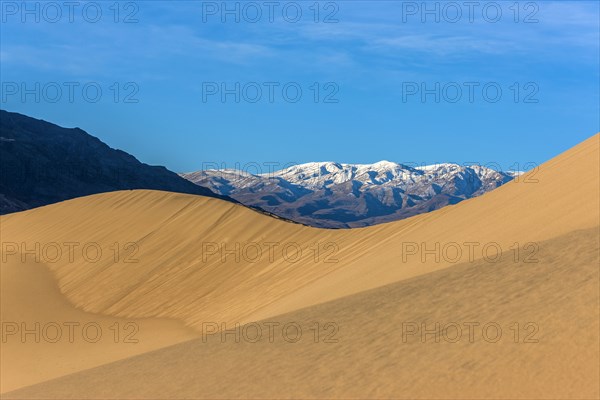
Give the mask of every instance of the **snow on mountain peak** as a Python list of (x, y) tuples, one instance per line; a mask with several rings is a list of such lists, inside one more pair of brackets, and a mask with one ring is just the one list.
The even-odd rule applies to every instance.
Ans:
[(193, 182), (234, 198), (244, 204), (256, 206), (278, 215), (314, 226), (335, 227), (362, 226), (399, 219), (434, 209), (485, 193), (513, 179), (515, 174), (502, 173), (483, 166), (465, 166), (449, 163), (413, 167), (384, 160), (371, 164), (346, 164), (334, 162), (313, 162), (296, 165), (274, 172), (255, 175), (234, 170), (208, 170), (182, 175)]

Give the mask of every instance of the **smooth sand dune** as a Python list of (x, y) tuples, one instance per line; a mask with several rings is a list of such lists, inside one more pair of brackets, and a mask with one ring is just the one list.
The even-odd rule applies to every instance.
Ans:
[[(89, 370), (8, 394), (5, 398), (126, 398), (147, 399), (324, 398), (415, 399), (419, 398), (472, 399), (557, 399), (561, 398), (597, 399), (599, 395), (599, 255), (598, 229), (575, 232), (541, 243), (538, 263), (515, 262), (508, 253), (493, 266), (483, 261), (460, 265), (258, 322), (262, 337), (254, 343), (259, 329), (252, 324), (238, 330), (239, 340), (233, 332), (216, 334)], [(301, 336), (293, 327), (284, 338), (282, 328), (291, 322), (302, 328)], [(425, 334), (422, 324), (433, 333)], [(315, 323), (319, 323), (318, 337)]]
[[(69, 300), (86, 311), (126, 317), (166, 317), (179, 319), (196, 328), (203, 321), (243, 322), (261, 319), (416, 276), (472, 259), (482, 259), (484, 245), (491, 258), (499, 249), (505, 253), (515, 246), (547, 239), (578, 229), (590, 228), (599, 225), (599, 195), (598, 134), (540, 167), (538, 171), (483, 196), (427, 214), (394, 223), (354, 230), (324, 230), (288, 223), (262, 215), (246, 208), (215, 199), (153, 191), (126, 191), (90, 196), (8, 216), (2, 218), (3, 240), (29, 245), (80, 242), (72, 263), (66, 255), (48, 265), (58, 279), (60, 289)], [(99, 247), (103, 254), (97, 262), (86, 261), (82, 249), (90, 243), (88, 258), (95, 257), (94, 248)], [(449, 251), (446, 258), (423, 254), (426, 249), (436, 249)], [(302, 248), (300, 261), (290, 262), (297, 254), (296, 245)], [(456, 259), (451, 247), (457, 244), (462, 256)], [(119, 262), (114, 262), (114, 245), (120, 249)], [(416, 254), (403, 256), (409, 246)], [(253, 243), (260, 247), (263, 254), (258, 254)], [(140, 261), (127, 264), (127, 257)]]
[(197, 333), (177, 321), (154, 319), (127, 319), (96, 315), (78, 310), (62, 296), (47, 266), (30, 261), (23, 263), (3, 263), (0, 271), (2, 336), (0, 360), (0, 391), (4, 392), (149, 351), (196, 337)]
[[(21, 263), (19, 254), (39, 243), (42, 260), (55, 276), (60, 290), (70, 302), (85, 312), (125, 318), (173, 318), (201, 331), (203, 323), (234, 325), (267, 318), (348, 296), (355, 298), (365, 291), (418, 278), (441, 273), (450, 266), (452, 271), (478, 263), (493, 264), (483, 258), (482, 247), (487, 246), (490, 256), (499, 245), (503, 255), (519, 262), (543, 257), (539, 242), (564, 236), (577, 230), (597, 230), (599, 223), (599, 139), (597, 135), (545, 164), (536, 171), (483, 196), (427, 214), (394, 223), (354, 230), (321, 230), (284, 222), (220, 200), (157, 191), (124, 191), (91, 196), (2, 217), (3, 256), (11, 263)], [(437, 244), (440, 250), (458, 246), (463, 255), (456, 257), (450, 252), (437, 260), (434, 253), (422, 258), (421, 249), (435, 249)], [(435, 287), (424, 287), (418, 301), (402, 298), (408, 308), (420, 309)], [(354, 364), (352, 353), (359, 350), (349, 346), (341, 352), (339, 362)], [(399, 360), (379, 352), (381, 371)], [(538, 293), (540, 299), (553, 304), (555, 289)], [(446, 307), (461, 309), (457, 299), (449, 298)], [(596, 302), (587, 287), (581, 301)], [(561, 254), (549, 246), (556, 263), (561, 265)], [(496, 387), (506, 381), (487, 381), (482, 387)], [(348, 380), (341, 379), (330, 384), (335, 387), (348, 385)], [(369, 389), (372, 395), (385, 397), (386, 390), (383, 386), (380, 392)], [(292, 262), (298, 245), (302, 249), (299, 261)], [(56, 256), (52, 242), (63, 249), (63, 254)], [(482, 308), (483, 316), (497, 317), (492, 311)], [(67, 250), (68, 243), (76, 243), (71, 257)], [(585, 319), (597, 322), (597, 314), (592, 318), (586, 310)], [(511, 292), (509, 287), (500, 286), (494, 290)], [(427, 318), (427, 307), (422, 313), (411, 315)], [(564, 373), (564, 366), (556, 366), (556, 374)], [(589, 267), (589, 260), (572, 267)], [(365, 321), (371, 327), (377, 326), (377, 320)], [(81, 357), (78, 352), (69, 352), (69, 357)], [(559, 284), (562, 278), (553, 278), (552, 283)], [(474, 301), (486, 292), (476, 292)], [(575, 255), (566, 253), (565, 262)], [(465, 243), (475, 249), (471, 254)], [(263, 252), (257, 256), (257, 245)], [(417, 254), (407, 254), (408, 248)]]

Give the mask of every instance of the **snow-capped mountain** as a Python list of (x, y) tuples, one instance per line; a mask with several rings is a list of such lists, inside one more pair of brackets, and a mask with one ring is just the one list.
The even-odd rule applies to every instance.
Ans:
[(183, 177), (199, 185), (210, 188), (214, 192), (231, 197), (249, 206), (253, 206), (294, 221), (317, 227), (342, 228), (366, 226), (405, 218), (418, 214), (435, 210), (490, 191), (511, 180), (517, 173), (500, 172), (481, 166), (462, 166), (455, 164), (440, 164), (417, 167), (412, 167), (387, 161), (381, 161), (373, 164), (343, 164), (332, 162), (315, 162), (297, 165), (272, 173), (255, 175), (236, 170), (207, 170), (184, 174)]

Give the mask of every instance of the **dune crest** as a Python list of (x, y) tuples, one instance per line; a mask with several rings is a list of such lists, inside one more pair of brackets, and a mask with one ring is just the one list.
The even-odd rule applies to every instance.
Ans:
[[(140, 190), (109, 193), (80, 198), (2, 218), (3, 240), (18, 243), (69, 243), (97, 243), (104, 255), (96, 262), (87, 261), (81, 251), (75, 251), (73, 260), (63, 257), (48, 265), (56, 277), (61, 290), (72, 303), (86, 311), (124, 317), (164, 317), (178, 319), (196, 328), (204, 321), (243, 322), (260, 319), (353, 294), (486, 256), (484, 248), (493, 256), (494, 248), (506, 253), (515, 246), (545, 240), (576, 230), (597, 226), (599, 221), (598, 170), (598, 134), (534, 170), (488, 194), (431, 213), (392, 223), (354, 230), (324, 230), (287, 223), (220, 200), (173, 193)], [(440, 254), (452, 244), (458, 244), (461, 254), (457, 257)], [(114, 246), (119, 247), (121, 260), (114, 262)], [(124, 262), (128, 253), (136, 263)], [(438, 254), (426, 255), (438, 246)]]

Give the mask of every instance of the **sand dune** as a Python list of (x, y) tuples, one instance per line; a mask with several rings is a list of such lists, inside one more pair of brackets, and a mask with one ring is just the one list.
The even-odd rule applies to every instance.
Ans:
[[(509, 254), (493, 266), (483, 262), (460, 265), (258, 322), (263, 337), (255, 342), (257, 328), (239, 329), (238, 343), (235, 334), (216, 334), (75, 374), (9, 394), (6, 398), (116, 398), (163, 399), (204, 398), (208, 399), (259, 398), (399, 398), (403, 399), (432, 398), (556, 399), (561, 398), (596, 399), (600, 395), (598, 377), (600, 373), (599, 342), (598, 230), (592, 229), (570, 233), (540, 244), (539, 264), (515, 263)], [(283, 335), (283, 326), (292, 323), (301, 326), (302, 336), (290, 328), (288, 337)], [(424, 335), (423, 324), (427, 330), (438, 332)], [(315, 333), (315, 323), (319, 323), (319, 337)], [(266, 323), (274, 327), (272, 336)]]
[[(485, 380), (471, 392), (475, 398), (506, 385), (506, 379), (515, 379), (510, 367), (514, 362), (523, 375), (515, 393), (523, 393), (527, 365), (544, 377), (529, 396), (548, 393), (566, 375), (588, 395), (596, 388), (587, 375), (574, 379), (564, 365), (549, 368), (547, 364), (590, 347), (586, 365), (598, 359), (591, 333), (580, 342), (567, 343), (579, 325), (568, 322), (567, 309), (556, 305), (557, 297), (574, 306), (572, 317), (580, 317), (592, 328), (598, 321), (598, 314), (590, 311), (590, 304), (597, 306), (597, 294), (591, 287), (598, 284), (596, 260), (585, 250), (597, 242), (599, 221), (599, 134), (517, 180), (485, 195), (431, 213), (388, 224), (353, 230), (321, 230), (284, 222), (220, 200), (157, 191), (124, 191), (90, 196), (2, 217), (3, 266), (2, 275), (7, 266), (21, 263), (20, 254), (39, 243), (43, 261), (52, 272), (64, 297), (84, 312), (122, 318), (170, 318), (201, 331), (203, 322), (234, 324), (262, 320), (305, 308), (318, 317), (321, 303), (330, 302), (331, 314), (346, 315), (348, 325), (357, 331), (359, 321), (369, 328), (361, 339), (370, 340), (381, 327), (384, 333), (374, 339), (381, 346), (372, 348), (375, 359), (365, 358), (364, 369), (373, 367), (384, 375), (387, 367), (401, 376), (417, 379), (405, 370), (391, 368), (403, 354), (391, 352), (390, 336), (399, 321), (376, 313), (388, 301), (403, 304), (401, 310), (389, 309), (391, 313), (407, 312), (412, 319), (430, 319), (433, 305), (446, 307), (448, 318), (536, 319), (546, 321), (545, 313), (556, 312), (559, 321), (549, 327), (556, 337), (532, 351), (532, 361), (522, 361), (521, 346), (502, 345), (501, 366), (509, 372), (472, 374)], [(537, 275), (514, 289), (520, 275), (495, 273), (484, 286), (473, 288), (473, 280), (463, 280), (454, 287), (444, 286), (455, 295), (430, 298), (440, 283), (435, 277), (469, 270), (478, 264), (505, 271), (521, 263), (532, 265)], [(291, 393), (318, 398), (319, 393), (350, 396), (387, 397), (388, 389), (403, 391), (411, 388), (382, 382), (380, 389), (367, 385), (363, 391), (336, 390), (356, 380), (357, 366), (328, 382), (315, 380), (314, 387), (293, 392), (300, 382), (286, 375), (284, 381)], [(330, 349), (300, 357), (299, 366), (321, 361), (353, 365), (360, 361), (362, 341), (353, 339), (335, 357)], [(160, 359), (174, 364), (169, 376), (177, 370), (177, 351), (164, 350), (122, 362), (131, 366), (157, 354), (166, 354), (146, 362), (151, 371)], [(215, 397), (216, 387), (230, 382), (216, 371), (203, 387), (194, 389), (202, 396)], [(417, 357), (424, 351), (422, 363), (443, 363), (442, 353), (418, 347), (410, 357)], [(476, 361), (462, 365), (468, 372), (495, 353), (487, 347), (472, 351)], [(364, 320), (347, 308), (359, 305), (368, 292), (374, 308), (362, 308), (360, 315), (372, 313), (380, 317)], [(442, 395), (429, 391), (426, 376), (404, 397)], [(263, 392), (255, 392), (253, 397), (282, 396), (286, 393), (271, 383)], [(74, 388), (86, 387), (78, 379), (93, 383), (97, 379), (88, 374), (83, 378), (73, 375), (68, 384)], [(473, 308), (470, 313), (462, 309), (465, 299), (460, 289), (472, 291)], [(214, 357), (238, 350), (214, 346), (206, 350)], [(227, 396), (240, 396), (247, 386), (241, 378)], [(48, 385), (48, 393), (68, 393), (59, 380)], [(586, 277), (561, 289), (572, 270)], [(174, 343), (189, 333), (170, 326)], [(573, 231), (585, 231), (582, 248), (572, 239)], [(93, 367), (80, 362), (81, 352), (69, 351), (79, 368)], [(240, 360), (229, 354), (215, 365), (230, 365)], [(540, 303), (529, 313), (529, 303), (516, 301), (523, 296)], [(5, 301), (4, 292), (1, 302), (9, 308), (22, 300), (13, 297)], [(96, 378), (102, 383), (114, 376), (102, 369)], [(395, 287), (404, 294), (388, 298), (385, 288)], [(565, 301), (567, 293), (582, 291), (573, 304)], [(54, 258), (52, 242), (63, 248), (63, 255)], [(416, 279), (422, 279), (420, 288), (404, 293)], [(65, 249), (73, 242), (79, 243), (70, 258)], [(39, 291), (41, 299), (55, 294), (48, 288)], [(114, 388), (117, 397), (126, 393), (125, 384)], [(562, 393), (570, 396), (578, 389), (569, 384)], [(460, 346), (455, 346), (445, 355), (457, 362), (454, 354)], [(492, 292), (497, 297), (478, 303), (474, 299), (485, 297)], [(28, 383), (53, 377), (41, 374)], [(544, 363), (543, 371), (534, 368), (534, 361)], [(181, 376), (197, 376), (202, 367)], [(299, 247), (302, 251), (298, 261), (292, 262)], [(497, 249), (503, 250), (500, 258), (493, 262)], [(560, 271), (544, 277), (545, 270)], [(254, 379), (266, 379), (261, 375), (248, 375)], [(247, 357), (259, 357), (252, 349)], [(432, 255), (423, 251), (437, 248)], [(426, 372), (424, 364), (417, 371)]]
[[(534, 175), (506, 185), (493, 192), (438, 211), (394, 223), (354, 230), (321, 230), (288, 223), (267, 217), (240, 206), (209, 198), (153, 191), (125, 191), (81, 198), (1, 218), (4, 240), (32, 245), (35, 240), (41, 244), (77, 242), (82, 243), (72, 262), (65, 256), (48, 265), (57, 277), (61, 291), (76, 305), (87, 311), (127, 317), (169, 317), (183, 320), (191, 326), (207, 320), (244, 322), (259, 319), (330, 300), (429, 272), (468, 260), (470, 254), (465, 242), (478, 242), (473, 259), (483, 258), (483, 245), (496, 242), (505, 253), (515, 244), (544, 240), (575, 230), (597, 226), (599, 218), (598, 175), (598, 135), (541, 166)], [(86, 243), (97, 243), (104, 255), (96, 262), (86, 262), (81, 250)], [(446, 246), (451, 263), (431, 255), (422, 260), (424, 249), (434, 249), (437, 242), (442, 250)], [(132, 257), (140, 262), (127, 264), (125, 247), (130, 242), (136, 244), (138, 251)], [(402, 257), (403, 245), (418, 244), (417, 254)], [(290, 259), (296, 255), (296, 244), (302, 248), (301, 259), (296, 262), (285, 261), (284, 245)], [(463, 256), (454, 260), (449, 243), (458, 243)], [(121, 262), (115, 263), (111, 248), (116, 242), (121, 251)], [(258, 254), (252, 243), (258, 243), (263, 251), (257, 262), (247, 262)], [(281, 243), (274, 247), (272, 262), (267, 243)], [(492, 258), (497, 246), (486, 248)], [(320, 248), (319, 257), (315, 260), (315, 244)], [(215, 245), (225, 247), (212, 254)], [(227, 249), (237, 254), (225, 256)]]

